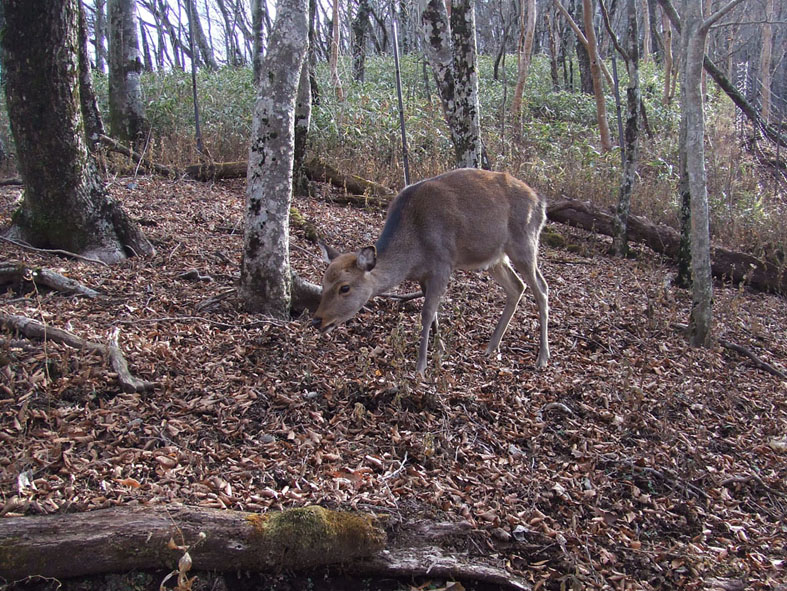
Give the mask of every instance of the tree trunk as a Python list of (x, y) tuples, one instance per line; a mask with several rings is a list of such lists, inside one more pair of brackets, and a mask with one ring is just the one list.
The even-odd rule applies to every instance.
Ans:
[(84, 120), (85, 128), (85, 137), (88, 147), (91, 153), (105, 132), (92, 79), (90, 60), (88, 52), (88, 30), (83, 7), (80, 3), (79, 26), (79, 86), (80, 106)]
[(334, 88), (334, 92), (339, 100), (344, 100), (344, 93), (338, 70), (338, 62), (340, 39), (340, 17), (339, 4), (340, 0), (333, 0), (332, 7), (332, 30), (331, 43), (330, 66), (331, 78)]
[[(624, 149), (623, 170), (615, 219), (615, 230), (613, 238), (613, 249), (618, 256), (626, 256), (628, 248), (627, 237), (627, 226), (630, 209), (631, 196), (636, 178), (639, 150), (639, 115), (641, 103), (641, 96), (639, 82), (639, 41), (637, 17), (636, 0), (627, 0), (628, 16), (627, 39), (628, 43), (624, 53), (629, 79), (626, 91), (627, 99), (627, 114), (624, 135)], [(614, 34), (610, 29), (610, 35)]]
[(454, 102), (459, 143), (456, 148), (459, 167), (481, 168), (483, 153), (480, 132), (480, 107), (478, 93), (477, 53), (474, 0), (453, 0), (450, 18), (453, 50), (453, 70), (455, 78), (454, 86), (455, 90)]
[(25, 185), (25, 192), (21, 206), (14, 215), (10, 234), (41, 248), (57, 248), (112, 263), (135, 254), (148, 255), (154, 249), (120, 207), (109, 197), (86, 145), (84, 120), (79, 89), (79, 0), (49, 2), (45, 0), (4, 0), (6, 27), (2, 40), (7, 108), (16, 145), (19, 170)]
[(294, 153), (293, 175), (294, 173), (295, 192), (302, 194), (308, 194), (308, 177), (304, 167), (308, 137), (310, 127), (312, 103), (311, 87), (309, 77), (308, 57), (301, 70), (298, 86), (295, 110)]
[(289, 312), (291, 293), (289, 258), (289, 213), (292, 194), (296, 97), (300, 75), (307, 49), (308, 25), (307, 0), (280, 0), (277, 6), (277, 15), (268, 50), (263, 61), (261, 79), (255, 107), (248, 168), (244, 242), (241, 269), (240, 294), (247, 309), (285, 319)]
[(153, 72), (153, 62), (144, 21), (141, 17), (139, 20), (139, 30), (142, 47), (142, 54), (144, 67), (144, 71)]
[[(194, 16), (190, 25), (193, 29), (194, 41), (202, 58), (202, 62), (211, 70), (218, 70), (218, 65), (213, 54), (213, 50), (206, 37), (201, 22), (195, 0), (185, 0), (190, 4), (187, 8), (187, 12)], [(233, 56), (227, 56), (228, 60), (231, 60)]]
[(109, 118), (111, 135), (119, 139), (136, 143), (144, 139), (147, 131), (147, 122), (145, 118), (140, 82), (140, 74), (142, 66), (138, 44), (136, 13), (136, 3), (132, 0), (108, 0), (109, 34)]
[(556, 92), (560, 90), (558, 67), (558, 46), (554, 29), (554, 22), (549, 12), (545, 12), (545, 17), (550, 53), (550, 72), (554, 91)]
[(673, 65), (672, 42), (672, 29), (669, 17), (664, 13), (662, 16), (664, 55), (664, 82), (662, 99), (662, 103), (666, 106), (670, 104), (672, 99), (672, 75)]
[(593, 9), (592, 0), (583, 0), (583, 15), (587, 40), (587, 47), (590, 59), (590, 68), (592, 79), (597, 111), (597, 118), (599, 127), (601, 150), (606, 152), (612, 149), (612, 144), (607, 116), (606, 103), (606, 99), (604, 92), (600, 59), (593, 21)]
[(106, 16), (105, 7), (106, 9), (106, 0), (95, 0), (95, 17), (94, 32), (95, 62), (96, 70), (103, 73), (106, 72), (107, 55), (106, 40), (107, 33)]
[(516, 86), (511, 108), (512, 115), (518, 120), (521, 116), (521, 106), (524, 89), (530, 64), (534, 37), (535, 35), (536, 13), (536, 0), (521, 0), (521, 11), (520, 15), (521, 25), (521, 30), (519, 43), (518, 62), (518, 73)]
[(765, 17), (766, 21), (763, 27), (761, 57), (760, 63), (761, 95), (761, 115), (764, 121), (768, 122), (770, 118), (771, 106), (771, 89), (772, 81), (771, 68), (773, 41), (772, 22), (774, 18), (774, 0), (766, 0), (766, 12)]
[(263, 14), (266, 9), (263, 0), (251, 0), (252, 28), (253, 45), (252, 54), (252, 63), (255, 87), (259, 87), (261, 73), (262, 63), (264, 55), (263, 44)]
[(641, 4), (641, 12), (643, 21), (642, 25), (643, 37), (642, 63), (646, 64), (650, 62), (652, 50), (652, 42), (650, 17), (649, 2), (648, 0), (640, 0)]
[(353, 39), (352, 44), (353, 74), (354, 81), (363, 82), (365, 77), (365, 64), (367, 35), (370, 22), (369, 18), (371, 10), (369, 0), (359, 0), (356, 14), (352, 24)]
[(442, 0), (430, 0), (422, 12), (425, 52), (433, 72), (454, 147), (457, 167), (480, 167), (483, 163), (483, 151), (480, 135), (480, 109), (478, 99), (478, 88), (475, 22), (472, 0), (456, 0), (453, 5), (450, 25), (446, 6)]

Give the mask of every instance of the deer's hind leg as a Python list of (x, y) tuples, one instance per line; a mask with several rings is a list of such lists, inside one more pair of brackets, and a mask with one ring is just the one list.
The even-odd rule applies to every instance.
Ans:
[(548, 286), (537, 265), (537, 239), (533, 242), (529, 241), (525, 244), (523, 249), (518, 249), (516, 258), (512, 257), (516, 268), (521, 274), (524, 281), (530, 288), (536, 301), (539, 314), (540, 336), (540, 346), (536, 364), (539, 369), (546, 366), (550, 355), (548, 340), (548, 318), (549, 314), (548, 295)]
[(486, 350), (487, 354), (489, 355), (496, 351), (509, 325), (511, 319), (518, 305), (524, 290), (524, 284), (522, 280), (513, 269), (509, 260), (506, 256), (502, 261), (489, 268), (489, 272), (492, 277), (504, 290), (506, 294), (506, 305), (492, 336)]

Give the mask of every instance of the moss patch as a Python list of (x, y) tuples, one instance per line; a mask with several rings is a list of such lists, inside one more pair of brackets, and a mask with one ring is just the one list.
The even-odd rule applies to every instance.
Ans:
[(329, 510), (318, 506), (309, 506), (270, 514), (249, 516), (247, 520), (253, 526), (262, 559), (286, 568), (306, 568), (348, 561), (359, 557), (371, 555), (385, 547), (386, 533), (375, 525), (373, 516), (367, 514)]

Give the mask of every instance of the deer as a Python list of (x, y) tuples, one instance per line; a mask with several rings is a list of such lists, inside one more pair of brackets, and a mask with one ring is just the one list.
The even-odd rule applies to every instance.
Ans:
[(486, 349), (487, 356), (496, 352), (527, 285), (532, 291), (538, 310), (540, 329), (540, 346), (536, 364), (537, 370), (546, 367), (550, 355), (548, 341), (548, 286), (537, 265), (539, 238), (546, 219), (546, 203), (530, 186), (507, 173), (472, 169), (458, 169), (407, 186), (391, 201), (383, 228), (375, 244), (350, 253), (341, 253), (322, 242), (321, 247), (328, 266), (323, 276), (321, 299), (311, 324), (322, 333), (328, 333), (354, 316), (372, 297), (387, 292), (407, 279), (418, 282), (423, 292), (422, 325), (416, 372), (423, 376), (427, 366), (427, 354), (430, 332), (433, 328), (438, 342), (438, 307), (454, 270), (486, 270), (506, 293), (506, 304)]

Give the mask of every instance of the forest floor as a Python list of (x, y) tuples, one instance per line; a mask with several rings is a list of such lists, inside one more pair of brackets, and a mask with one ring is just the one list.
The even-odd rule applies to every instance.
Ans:
[[(232, 297), (204, 309), (201, 303), (236, 286), (242, 239), (243, 181), (208, 183), (116, 178), (110, 191), (142, 225), (158, 251), (154, 257), (108, 267), (0, 243), (0, 260), (50, 268), (101, 292), (95, 300), (27, 287), (0, 293), (1, 308), (102, 343), (119, 328), (119, 343), (135, 376), (158, 384), (150, 393), (124, 394), (102, 356), (0, 331), (0, 516), (86, 511), (116, 505), (177, 503), (252, 511), (316, 504), (387, 514), (394, 522), (419, 517), (468, 522), (479, 532), (468, 552), (503, 565), (538, 588), (786, 590), (787, 570), (787, 381), (755, 367), (748, 358), (723, 347), (690, 349), (680, 327), (688, 321), (690, 294), (671, 285), (674, 269), (654, 252), (638, 247), (627, 261), (609, 257), (607, 239), (557, 225), (568, 246), (542, 247), (540, 265), (550, 287), (551, 363), (536, 372), (537, 318), (533, 299), (527, 292), (496, 357), (482, 355), (505, 296), (486, 274), (458, 272), (441, 307), (441, 324), (446, 351), (431, 358), (424, 381), (414, 375), (421, 302), (377, 298), (351, 322), (325, 336), (311, 328), (307, 315), (284, 323), (245, 313)], [(750, 350), (780, 370), (787, 371), (787, 299), (715, 283), (715, 334)], [(385, 212), (331, 204), (329, 190), (323, 195), (296, 198), (294, 206), (323, 235), (349, 249), (374, 242)], [(295, 227), (290, 242), (293, 269), (318, 284), (324, 268), (316, 247)], [(0, 226), (8, 224), (19, 188), (0, 189)]]

